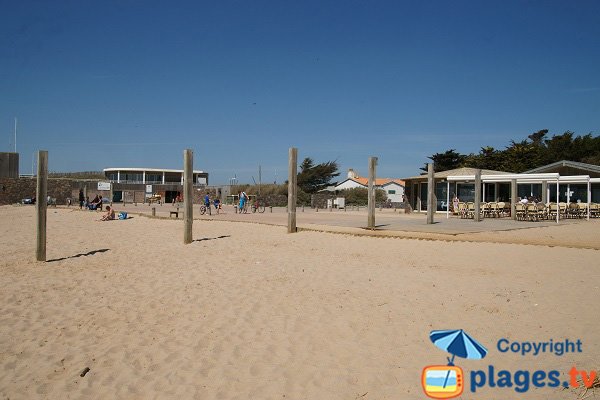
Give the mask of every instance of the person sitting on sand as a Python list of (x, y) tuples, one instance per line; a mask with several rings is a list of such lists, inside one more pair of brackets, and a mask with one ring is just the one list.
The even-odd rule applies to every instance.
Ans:
[(106, 214), (102, 216), (101, 220), (103, 221), (114, 220), (115, 218), (115, 212), (113, 208), (112, 210), (110, 206), (107, 206), (106, 209)]

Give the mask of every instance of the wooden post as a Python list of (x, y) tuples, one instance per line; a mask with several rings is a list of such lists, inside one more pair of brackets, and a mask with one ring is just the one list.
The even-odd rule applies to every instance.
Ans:
[(516, 210), (517, 187), (517, 183), (516, 179), (512, 179), (511, 182), (511, 217), (514, 221), (515, 220), (517, 219)]
[(270, 213), (272, 213), (273, 208), (274, 207), (270, 206)]
[(192, 188), (193, 180), (192, 176), (193, 174), (193, 151), (187, 148), (184, 152), (184, 183), (183, 181), (184, 191), (184, 244), (188, 244), (192, 243), (193, 206), (193, 186)]
[(156, 208), (154, 207), (152, 207), (152, 217), (155, 217), (156, 215)]
[(481, 196), (482, 192), (481, 183), (481, 169), (477, 169), (475, 173), (475, 205), (474, 203), (475, 210), (474, 221), (479, 222), (481, 221)]
[(376, 208), (375, 199), (375, 185), (376, 173), (377, 157), (369, 157), (368, 164), (369, 171), (368, 182), (368, 221), (367, 228), (371, 229), (375, 229), (375, 206)]
[(433, 163), (428, 163), (428, 175), (427, 198), (427, 224), (434, 224), (435, 202), (435, 191), (434, 176), (434, 172)]
[(296, 220), (296, 208), (297, 192), (296, 188), (297, 178), (297, 148), (289, 148), (288, 161), (288, 233), (294, 233), (297, 231)]
[(304, 203), (302, 206), (302, 212), (304, 212)]
[(48, 151), (40, 150), (38, 153), (37, 178), (36, 197), (36, 234), (36, 261), (46, 261), (46, 248), (47, 214), (47, 188), (48, 166)]

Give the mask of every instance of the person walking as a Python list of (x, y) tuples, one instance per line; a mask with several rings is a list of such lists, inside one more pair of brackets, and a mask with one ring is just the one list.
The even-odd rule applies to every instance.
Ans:
[(79, 197), (78, 197), (80, 208), (81, 209), (83, 208), (85, 199), (83, 189), (80, 189), (79, 192)]

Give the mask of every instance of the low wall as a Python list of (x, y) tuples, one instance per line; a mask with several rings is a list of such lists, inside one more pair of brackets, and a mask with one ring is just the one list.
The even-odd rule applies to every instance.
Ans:
[[(80, 180), (65, 178), (48, 178), (48, 197), (56, 198), (57, 204), (67, 204), (67, 198), (71, 198), (74, 205), (78, 202), (78, 197), (79, 189), (86, 188), (88, 196), (93, 199), (96, 194), (109, 197), (109, 191), (97, 191), (97, 180)], [(22, 199), (31, 197), (36, 195), (37, 178), (0, 178), (0, 205), (20, 203)]]

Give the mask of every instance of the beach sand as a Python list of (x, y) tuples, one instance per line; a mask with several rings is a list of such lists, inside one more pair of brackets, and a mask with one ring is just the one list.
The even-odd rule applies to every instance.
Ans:
[[(434, 329), (464, 329), (489, 349), (485, 360), (454, 360), (466, 373), (464, 399), (576, 399), (578, 391), (532, 387), (523, 395), (510, 388), (481, 388), (471, 393), (469, 372), (494, 366), (498, 370), (559, 370), (564, 381), (571, 367), (600, 370), (600, 320), (597, 313), (600, 294), (600, 254), (598, 250), (536, 245), (366, 237), (307, 231), (287, 235), (285, 227), (222, 221), (194, 221), (192, 245), (183, 245), (183, 221), (134, 216), (126, 221), (97, 222), (101, 213), (52, 208), (48, 210), (48, 263), (35, 262), (35, 208), (0, 206), (0, 399), (174, 399), (424, 399), (420, 375), (425, 366), (446, 363), (447, 354), (430, 343), (429, 332)], [(501, 337), (514, 341), (582, 340), (582, 353), (526, 355), (499, 352), (496, 346)], [(599, 220), (564, 230), (587, 239), (600, 236)], [(561, 234), (561, 226), (527, 232), (538, 237)], [(511, 232), (488, 233), (496, 239)]]

